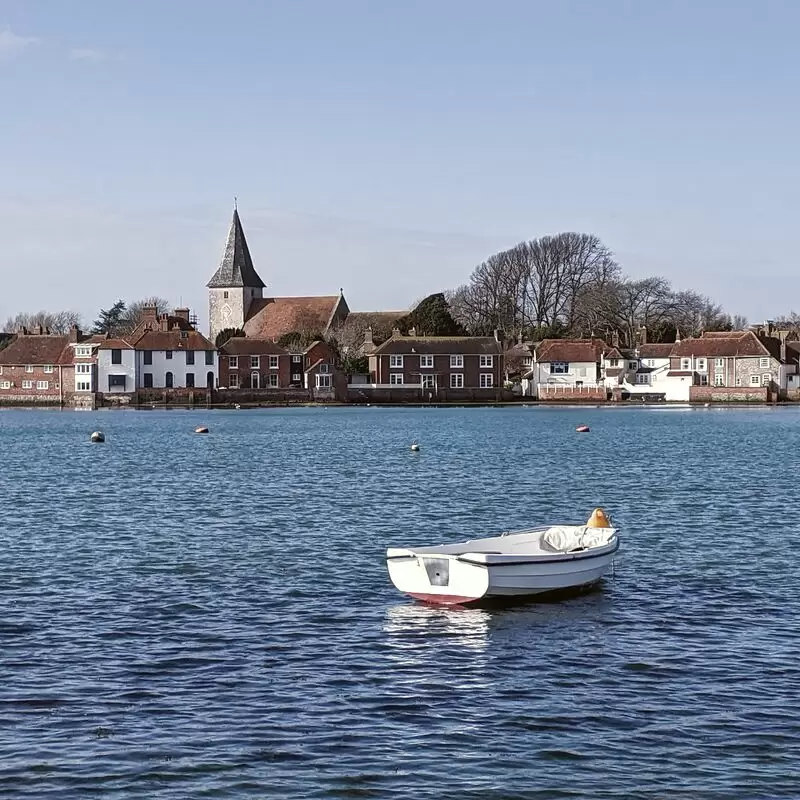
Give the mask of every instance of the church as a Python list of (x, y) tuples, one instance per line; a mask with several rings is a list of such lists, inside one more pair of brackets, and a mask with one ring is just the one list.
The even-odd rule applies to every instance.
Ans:
[(220, 331), (230, 328), (242, 329), (248, 338), (274, 341), (287, 333), (298, 332), (311, 332), (325, 335), (345, 322), (350, 312), (341, 289), (338, 295), (303, 297), (265, 297), (266, 285), (255, 269), (238, 212), (235, 207), (223, 257), (219, 267), (207, 285), (209, 293), (209, 321), (211, 342), (215, 341)]

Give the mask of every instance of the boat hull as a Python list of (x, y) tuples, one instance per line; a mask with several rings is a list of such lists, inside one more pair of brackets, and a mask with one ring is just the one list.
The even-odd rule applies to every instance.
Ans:
[(387, 565), (392, 582), (398, 590), (422, 602), (440, 605), (468, 605), (493, 600), (514, 599), (579, 592), (598, 583), (609, 571), (618, 546), (616, 540), (613, 545), (595, 554), (586, 553), (545, 558), (510, 558), (494, 563), (481, 563), (481, 554), (449, 555), (408, 555), (387, 559)]

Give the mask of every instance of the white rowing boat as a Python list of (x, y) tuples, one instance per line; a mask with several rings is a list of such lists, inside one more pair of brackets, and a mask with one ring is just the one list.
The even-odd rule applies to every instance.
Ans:
[(399, 591), (425, 602), (447, 605), (464, 605), (490, 599), (524, 597), (587, 587), (599, 581), (607, 572), (619, 547), (618, 532), (601, 509), (596, 508), (586, 525), (566, 525), (544, 526), (456, 544), (414, 548), (388, 548), (387, 565), (391, 580)]

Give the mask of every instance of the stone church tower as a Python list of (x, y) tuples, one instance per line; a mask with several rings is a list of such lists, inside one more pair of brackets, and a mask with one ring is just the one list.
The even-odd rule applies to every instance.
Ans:
[(225, 328), (243, 328), (253, 300), (262, 298), (265, 285), (254, 268), (238, 212), (235, 207), (224, 253), (219, 267), (207, 285), (209, 292), (209, 307), (210, 339), (213, 343), (218, 333)]

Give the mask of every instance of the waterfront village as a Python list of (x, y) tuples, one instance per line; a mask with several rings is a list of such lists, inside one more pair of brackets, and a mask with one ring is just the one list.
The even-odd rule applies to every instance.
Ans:
[(77, 326), (58, 336), (41, 325), (0, 335), (0, 405), (51, 405), (80, 408), (168, 405), (230, 406), (317, 402), (364, 403), (625, 402), (774, 402), (800, 399), (800, 342), (795, 332), (775, 329), (771, 322), (736, 331), (710, 331), (671, 342), (649, 343), (645, 326), (638, 330), (632, 346), (620, 346), (618, 336), (578, 338), (507, 339), (499, 329), (490, 336), (435, 336), (418, 334), (406, 311), (351, 312), (343, 294), (306, 297), (271, 297), (253, 263), (239, 213), (235, 209), (221, 263), (207, 284), (209, 304), (209, 336), (197, 330), (197, 319), (187, 307), (166, 311), (146, 306), (133, 330), (123, 334), (82, 332)]

